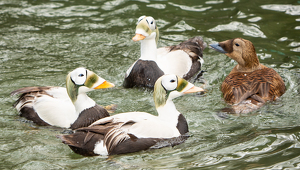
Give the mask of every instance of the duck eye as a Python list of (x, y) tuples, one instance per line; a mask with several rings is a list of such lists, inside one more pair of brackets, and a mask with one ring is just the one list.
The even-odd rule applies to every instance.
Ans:
[(78, 77), (83, 77), (85, 75), (83, 74), (79, 74)]
[(153, 21), (151, 21), (151, 24), (153, 24)]
[(239, 44), (237, 43), (234, 45), (239, 46)]
[(172, 83), (174, 83), (176, 81), (173, 79), (169, 81)]

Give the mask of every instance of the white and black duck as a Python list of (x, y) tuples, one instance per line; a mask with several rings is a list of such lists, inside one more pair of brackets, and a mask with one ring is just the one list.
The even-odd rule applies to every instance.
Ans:
[(202, 88), (197, 87), (176, 75), (165, 75), (160, 78), (157, 81), (154, 88), (154, 101), (158, 116), (153, 115), (145, 112), (130, 112), (118, 114), (98, 120), (88, 127), (78, 128), (74, 134), (66, 135), (58, 135), (57, 137), (61, 139), (63, 143), (68, 145), (74, 152), (85, 156), (106, 155), (129, 153), (135, 152), (152, 148), (158, 148), (177, 145), (183, 142), (187, 139), (188, 128), (188, 124), (185, 118), (176, 108), (172, 100), (175, 98), (183, 95), (189, 93), (204, 91)]
[(159, 48), (157, 50), (157, 45), (159, 37), (159, 31), (155, 21), (152, 17), (148, 16), (142, 16), (138, 19), (138, 23), (136, 27), (136, 35), (132, 39), (135, 41), (140, 41), (141, 45), (141, 55), (139, 59), (132, 64), (130, 68), (126, 72), (124, 82), (124, 88), (131, 88), (137, 86), (142, 86), (152, 88), (158, 78), (165, 74), (174, 74), (182, 77), (187, 80), (191, 79), (194, 75), (200, 71), (202, 66), (204, 62), (203, 57), (203, 51), (207, 45), (200, 36), (195, 37), (185, 41), (177, 45)]
[(114, 87), (114, 84), (108, 82), (93, 72), (84, 68), (77, 68), (68, 74), (66, 81), (66, 88), (60, 87), (44, 86), (46, 87), (27, 87), (21, 88), (12, 92), (11, 95), (21, 94), (18, 100), (15, 102), (14, 107), (19, 111), (21, 116), (31, 120), (38, 125), (45, 126), (55, 126), (74, 129), (87, 126), (101, 118), (109, 116), (109, 114), (106, 109), (96, 104), (95, 101), (87, 96), (86, 92), (96, 89), (100, 89)]

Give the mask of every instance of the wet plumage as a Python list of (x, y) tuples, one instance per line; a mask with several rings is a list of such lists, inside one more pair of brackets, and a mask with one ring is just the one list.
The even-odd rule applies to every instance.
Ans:
[(247, 113), (257, 109), (264, 105), (265, 101), (272, 101), (283, 95), (286, 89), (284, 82), (280, 75), (273, 69), (260, 64), (254, 47), (250, 41), (240, 38), (236, 38), (234, 39), (228, 40), (214, 44), (209, 45), (214, 49), (222, 53), (233, 59), (238, 63), (229, 74), (225, 79), (222, 84), (221, 89), (224, 98), (226, 102), (232, 105), (232, 108), (228, 111), (238, 113)]

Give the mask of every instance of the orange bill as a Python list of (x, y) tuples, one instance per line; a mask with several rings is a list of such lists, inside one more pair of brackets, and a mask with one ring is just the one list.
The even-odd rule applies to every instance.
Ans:
[(139, 41), (145, 39), (146, 37), (141, 34), (137, 34), (131, 39), (134, 41)]
[(205, 90), (201, 88), (196, 86), (193, 86), (192, 88), (184, 92), (184, 94), (192, 93), (204, 91)]
[(99, 89), (110, 88), (116, 86), (114, 84), (106, 81), (103, 82), (103, 83), (93, 89)]

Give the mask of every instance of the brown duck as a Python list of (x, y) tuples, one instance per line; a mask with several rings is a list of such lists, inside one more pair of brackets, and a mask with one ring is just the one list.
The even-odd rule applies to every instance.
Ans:
[(222, 83), (221, 89), (224, 98), (226, 102), (232, 105), (232, 108), (223, 110), (225, 111), (236, 113), (248, 113), (257, 109), (264, 105), (265, 101), (273, 101), (285, 93), (286, 90), (285, 85), (281, 77), (274, 69), (266, 67), (260, 63), (253, 45), (251, 41), (240, 38), (236, 38), (220, 42), (217, 44), (210, 44), (211, 47), (217, 51), (223, 53), (229, 57), (233, 59), (238, 63), (232, 70)]

